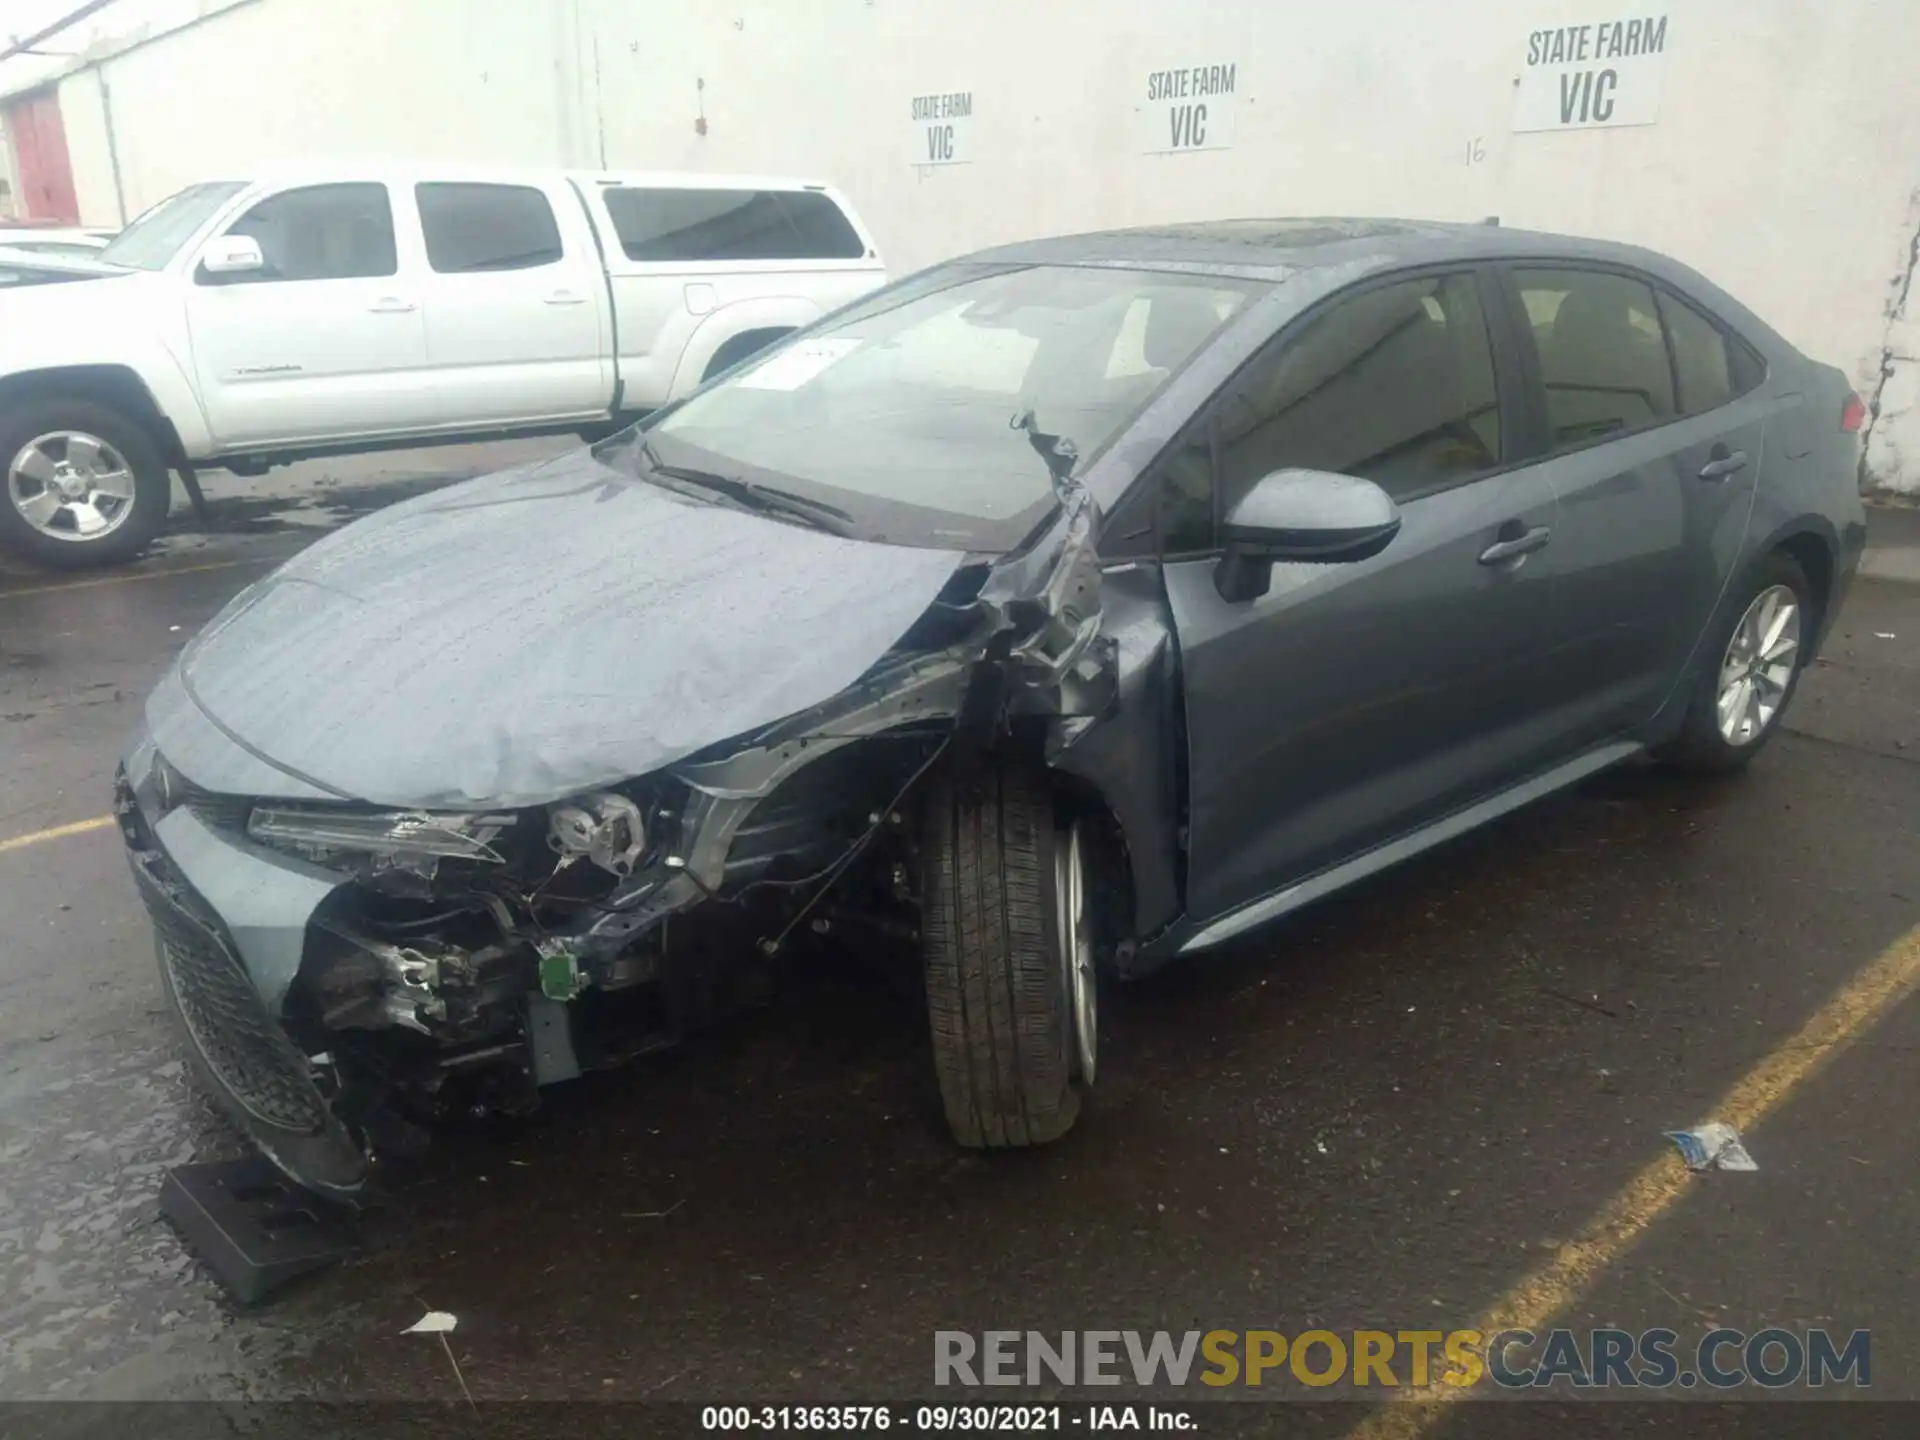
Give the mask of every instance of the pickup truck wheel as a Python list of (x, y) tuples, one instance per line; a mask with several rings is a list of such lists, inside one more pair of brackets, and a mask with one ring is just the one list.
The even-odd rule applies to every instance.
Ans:
[(994, 767), (949, 776), (931, 790), (925, 818), (922, 929), (928, 1006), (937, 1079), (950, 1129), (960, 1144), (981, 1149), (1044, 1144), (1063, 1135), (1075, 1122), (1083, 1088), (1093, 1080), (1097, 1025), (1085, 847), (1078, 826), (1059, 822), (1045, 776), (1030, 770)]
[(78, 568), (118, 562), (133, 557), (155, 537), (166, 517), (171, 496), (168, 467), (145, 428), (103, 404), (76, 397), (28, 401), (0, 418), (0, 463), (6, 467), (4, 497), (0, 501), (0, 540), (18, 552), (51, 567)]

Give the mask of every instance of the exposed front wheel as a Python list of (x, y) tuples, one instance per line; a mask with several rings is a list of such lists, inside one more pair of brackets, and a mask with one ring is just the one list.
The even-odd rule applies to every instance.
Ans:
[(1081, 1090), (1093, 1083), (1097, 1059), (1097, 995), (1087, 865), (1091, 854), (1078, 824), (1058, 820), (1045, 776), (1029, 770), (994, 767), (952, 775), (932, 789), (926, 810), (922, 925), (928, 1005), (937, 1078), (950, 1128), (959, 1144), (985, 1149), (1043, 1144), (1065, 1134), (1077, 1117)]
[(171, 482), (166, 462), (143, 426), (88, 398), (56, 398), (24, 401), (0, 418), (0, 465), (5, 465), (4, 494), (0, 494), (0, 539), (15, 551), (51, 566), (74, 569), (131, 559), (155, 537), (168, 513)]

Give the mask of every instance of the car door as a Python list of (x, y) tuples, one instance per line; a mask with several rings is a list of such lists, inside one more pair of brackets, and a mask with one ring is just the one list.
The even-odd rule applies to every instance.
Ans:
[(435, 181), (414, 187), (428, 266), (424, 281), (428, 354), (445, 419), (450, 425), (475, 427), (569, 419), (607, 413), (612, 403), (612, 350), (603, 330), (605, 278), (583, 219), (562, 229), (555, 203), (579, 206), (572, 194), (557, 186)]
[(1650, 718), (1670, 691), (1731, 573), (1748, 523), (1764, 441), (1763, 399), (1737, 393), (1757, 383), (1760, 361), (1691, 304), (1633, 271), (1573, 265), (1521, 264), (1507, 271), (1545, 470), (1561, 500), (1561, 527), (1556, 539), (1561, 635), (1546, 685), (1576, 741), (1598, 741)]
[[(1378, 281), (1340, 295), (1285, 331), (1214, 399), (1203, 418), (1160, 464), (1162, 570), (1181, 655), (1188, 745), (1188, 916), (1205, 921), (1418, 825), (1526, 773), (1555, 747), (1533, 688), (1533, 671), (1549, 650), (1557, 499), (1543, 474), (1509, 464), (1518, 375), (1487, 321), (1493, 293), (1471, 268)], [(1289, 466), (1370, 477), (1397, 499), (1403, 528), (1380, 555), (1350, 564), (1277, 564), (1266, 596), (1230, 603), (1215, 589), (1217, 517), (1263, 475)]]
[(430, 428), (438, 418), (426, 360), (425, 333), (415, 278), (402, 263), (388, 186), (369, 181), (287, 188), (256, 201), (223, 232), (256, 239), (265, 262), (262, 270), (217, 276), (197, 265), (185, 301), (194, 369), (212, 433), (221, 449), (307, 439), (338, 439)]

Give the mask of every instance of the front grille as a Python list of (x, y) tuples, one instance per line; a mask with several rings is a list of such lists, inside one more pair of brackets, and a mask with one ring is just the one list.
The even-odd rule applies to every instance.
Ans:
[[(158, 849), (139, 847), (128, 851), (138, 888), (155, 927), (162, 969), (189, 1036), (215, 1080), (247, 1115), (282, 1130), (303, 1133), (319, 1132), (327, 1120), (325, 1104), (309, 1078), (307, 1063), (265, 1007), (216, 921), (168, 860)], [(125, 824), (130, 836), (145, 826)]]

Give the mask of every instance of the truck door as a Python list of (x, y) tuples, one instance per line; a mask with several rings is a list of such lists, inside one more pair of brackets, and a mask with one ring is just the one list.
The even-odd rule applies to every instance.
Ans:
[(443, 416), (450, 426), (474, 428), (600, 416), (612, 408), (613, 370), (604, 271), (577, 197), (562, 186), (436, 181), (414, 186), (425, 246), (426, 345)]
[(306, 439), (336, 440), (430, 428), (439, 417), (429, 375), (421, 301), (402, 273), (389, 189), (379, 183), (351, 182), (285, 189), (255, 202), (223, 233), (256, 239), (265, 263), (260, 270), (215, 275), (198, 264), (190, 278), (186, 307), (199, 392), (217, 445), (224, 451)]

